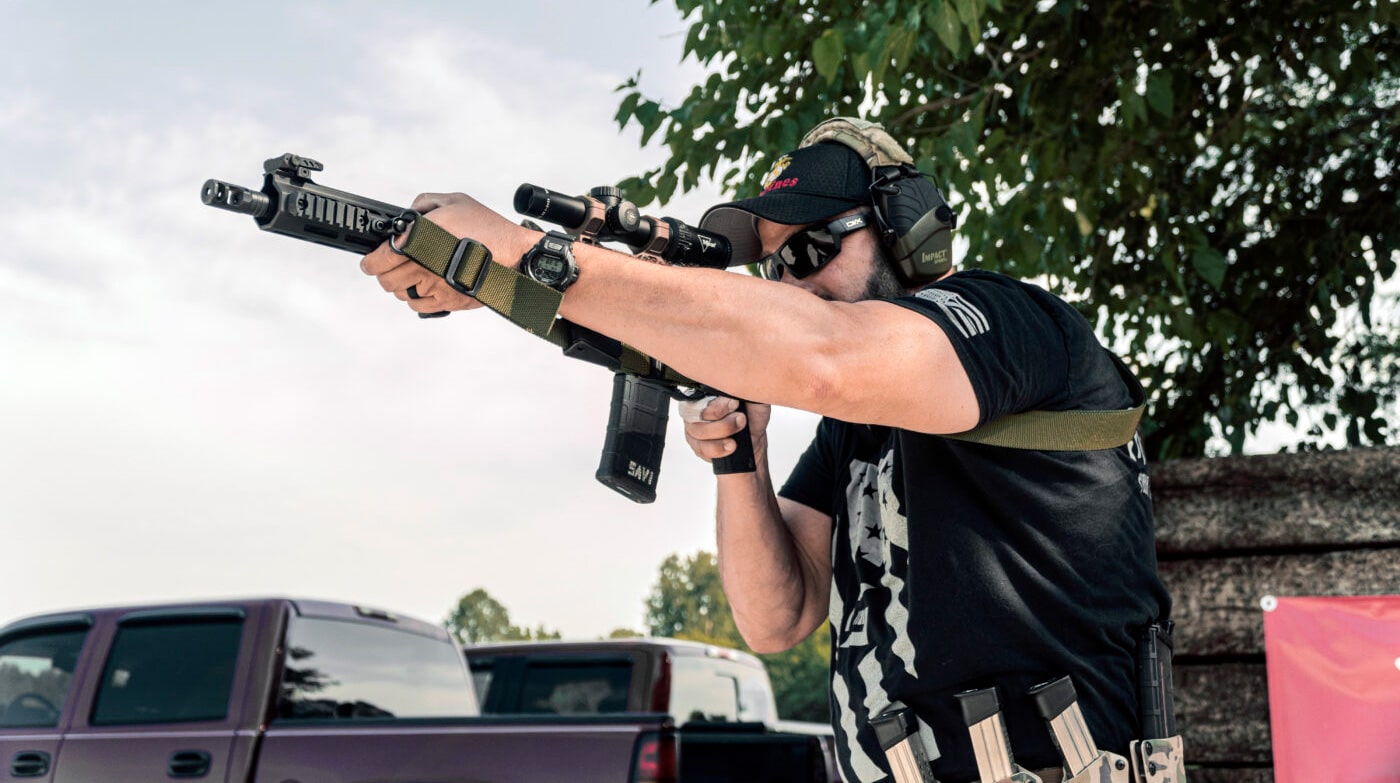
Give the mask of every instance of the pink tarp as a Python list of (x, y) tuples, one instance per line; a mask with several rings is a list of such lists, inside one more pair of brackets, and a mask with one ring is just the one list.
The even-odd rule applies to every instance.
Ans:
[(1352, 783), (1400, 783), (1400, 596), (1367, 596), (1363, 597), (1305, 597), (1265, 599), (1264, 628), (1275, 779), (1277, 783), (1323, 783), (1331, 780)]

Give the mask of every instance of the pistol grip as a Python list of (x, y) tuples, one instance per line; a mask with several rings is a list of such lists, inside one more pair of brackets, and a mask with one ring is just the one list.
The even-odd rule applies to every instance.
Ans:
[[(736, 443), (736, 449), (730, 455), (712, 460), (713, 471), (715, 475), (720, 475), (755, 472), (756, 468), (753, 451), (751, 434), (746, 420), (745, 427), (733, 436)], [(747, 412), (746, 402), (740, 400), (737, 408), (738, 412)]]

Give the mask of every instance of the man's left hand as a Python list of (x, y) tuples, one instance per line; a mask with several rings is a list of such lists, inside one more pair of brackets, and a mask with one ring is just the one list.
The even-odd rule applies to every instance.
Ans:
[[(487, 246), (496, 262), (514, 268), (537, 234), (511, 222), (465, 194), (424, 193), (414, 199), (410, 207), (456, 237), (470, 237)], [(361, 271), (377, 278), (382, 288), (417, 312), (426, 313), (474, 309), (482, 306), (480, 302), (455, 290), (440, 277), (403, 255), (392, 250), (387, 242), (362, 258)]]

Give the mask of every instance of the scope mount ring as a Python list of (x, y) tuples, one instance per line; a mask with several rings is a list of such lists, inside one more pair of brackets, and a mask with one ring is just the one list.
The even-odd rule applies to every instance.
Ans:
[(417, 220), (421, 217), (420, 213), (412, 209), (406, 209), (390, 223), (390, 235), (388, 241), (391, 250), (397, 254), (407, 256), (406, 251), (394, 242), (397, 237), (407, 234), (409, 238), (405, 240), (405, 246), (412, 236), (413, 231), (416, 227)]

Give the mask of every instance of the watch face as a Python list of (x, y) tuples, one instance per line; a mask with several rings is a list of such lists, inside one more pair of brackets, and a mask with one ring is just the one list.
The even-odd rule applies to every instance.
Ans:
[(555, 285), (563, 281), (567, 277), (568, 266), (563, 258), (550, 255), (537, 255), (532, 262), (532, 270), (537, 280), (548, 285)]
[(570, 251), (570, 241), (546, 234), (526, 258), (526, 270), (530, 277), (545, 285), (559, 289), (569, 284), (575, 274)]

